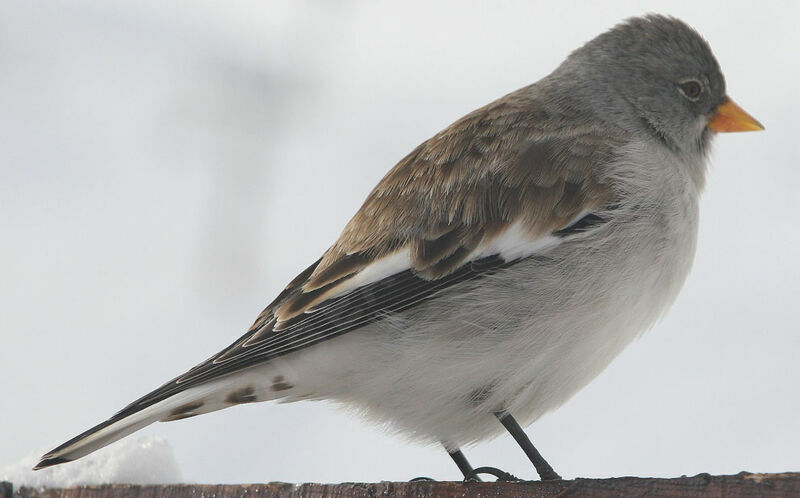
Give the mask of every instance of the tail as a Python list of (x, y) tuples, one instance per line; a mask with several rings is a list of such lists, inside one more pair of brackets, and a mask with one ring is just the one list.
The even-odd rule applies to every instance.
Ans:
[[(238, 404), (276, 399), (276, 393), (256, 387), (264, 376), (240, 372), (238, 375), (224, 377), (186, 389), (159, 400), (161, 396), (153, 396), (174, 385), (173, 381), (128, 406), (107, 420), (71, 439), (41, 457), (41, 461), (33, 468), (35, 470), (75, 460), (106, 446), (157, 421), (173, 421), (214, 411)], [(158, 400), (154, 402), (147, 402), (147, 400)]]

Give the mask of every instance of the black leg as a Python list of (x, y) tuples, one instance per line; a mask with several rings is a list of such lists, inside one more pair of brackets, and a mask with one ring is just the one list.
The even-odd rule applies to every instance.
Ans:
[(446, 450), (464, 476), (468, 478), (473, 474), (474, 470), (472, 466), (461, 451), (460, 448), (452, 451)]
[(520, 446), (533, 464), (541, 480), (557, 480), (561, 478), (545, 460), (534, 446), (523, 430), (512, 416), (509, 413), (499, 412), (495, 414), (500, 421)]
[(463, 474), (465, 482), (482, 482), (478, 474), (489, 474), (497, 477), (499, 481), (503, 481), (516, 482), (521, 480), (513, 475), (493, 467), (480, 467), (475, 470), (460, 450), (461, 449), (449, 450), (445, 447), (446, 450)]

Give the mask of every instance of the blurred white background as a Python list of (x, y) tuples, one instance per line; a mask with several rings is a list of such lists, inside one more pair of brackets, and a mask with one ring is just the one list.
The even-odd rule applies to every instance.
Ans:
[[(674, 15), (690, 23), (709, 40), (726, 74), (730, 96), (766, 125), (766, 132), (718, 136), (703, 208), (696, 267), (670, 314), (568, 404), (527, 429), (535, 444), (564, 477), (643, 476), (800, 470), (800, 340), (797, 313), (800, 288), (798, 97), (799, 2), (625, 2), (579, 3), (505, 2), (93, 1), (4, 2), (0, 26), (0, 467), (52, 448), (231, 343), (293, 276), (322, 254), (382, 175), (413, 147), (465, 113), (549, 73), (571, 50), (625, 18), (651, 11)], [(405, 480), (419, 475), (458, 480), (459, 472), (441, 448), (413, 446), (324, 403), (249, 405), (144, 430), (170, 440), (185, 480), (206, 483)], [(509, 436), (465, 450), (474, 465), (493, 465), (530, 479), (536, 473)]]

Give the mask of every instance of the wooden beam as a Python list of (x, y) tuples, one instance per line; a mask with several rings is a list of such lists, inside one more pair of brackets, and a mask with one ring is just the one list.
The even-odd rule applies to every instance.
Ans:
[(794, 497), (800, 496), (800, 473), (756, 474), (743, 472), (736, 475), (712, 476), (704, 473), (693, 477), (667, 478), (646, 478), (628, 477), (605, 479), (581, 479), (543, 482), (539, 481), (511, 483), (506, 482), (476, 483), (423, 481), (419, 482), (400, 482), (324, 484), (290, 484), (284, 483), (225, 485), (109, 485), (66, 488), (34, 488), (22, 487), (11, 492), (10, 486), (0, 486), (0, 498), (175, 498), (189, 496), (201, 496), (223, 498), (339, 498), (344, 497), (365, 498), (378, 496), (410, 498), (415, 497), (471, 498), (540, 497), (568, 496), (597, 497), (655, 496), (664, 497), (743, 497), (747, 496)]

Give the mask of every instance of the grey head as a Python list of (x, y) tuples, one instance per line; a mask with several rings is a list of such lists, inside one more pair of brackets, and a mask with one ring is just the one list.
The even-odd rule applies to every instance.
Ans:
[(727, 100), (724, 77), (708, 43), (693, 29), (680, 20), (660, 15), (648, 15), (627, 20), (593, 39), (577, 50), (548, 78), (558, 82), (557, 87), (566, 88), (584, 104), (590, 106), (594, 114), (633, 133), (649, 134), (677, 152), (688, 154), (705, 154), (714, 131), (707, 127), (710, 118), (718, 107)]

